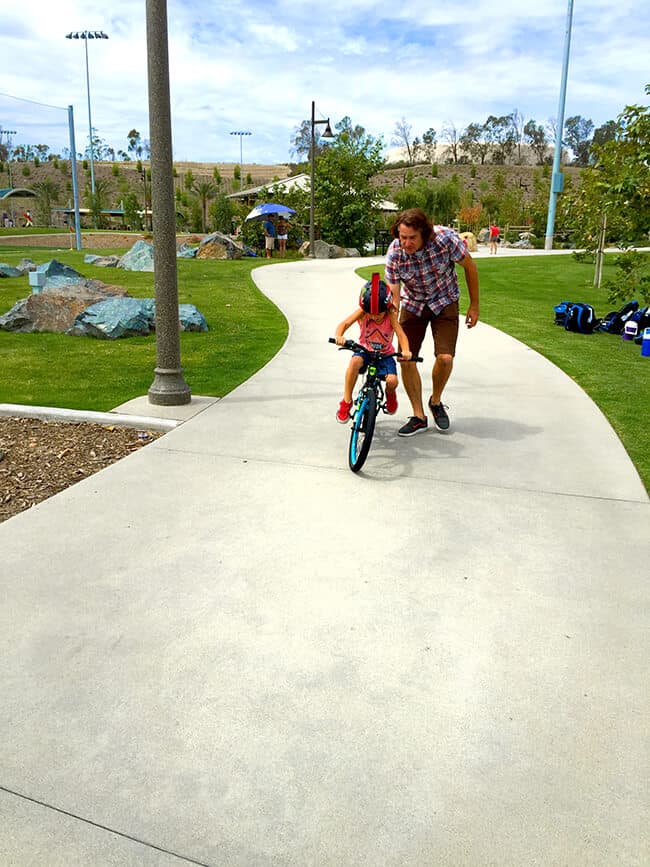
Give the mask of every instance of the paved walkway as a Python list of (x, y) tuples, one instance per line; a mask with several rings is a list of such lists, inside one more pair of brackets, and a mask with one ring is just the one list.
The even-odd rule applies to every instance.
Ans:
[(333, 420), (347, 357), (325, 342), (339, 320), (353, 307), (360, 283), (349, 260), (280, 264), (254, 272), (259, 284), (291, 320), (290, 337), (281, 352), (255, 377), (141, 451), (1, 525), (0, 863), (4, 865), (212, 865), (216, 867), (502, 865), (644, 865), (648, 863), (648, 580), (650, 502), (634, 469), (603, 415), (571, 380), (529, 348), (483, 324), (462, 333), (457, 367), (446, 393), (453, 429), (400, 440), (395, 432), (409, 412), (403, 402), (397, 420), (382, 416), (365, 470), (354, 477), (345, 461), (348, 430)]

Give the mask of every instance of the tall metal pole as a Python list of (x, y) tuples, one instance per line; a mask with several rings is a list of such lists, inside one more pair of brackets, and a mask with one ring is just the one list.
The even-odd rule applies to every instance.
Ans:
[(315, 102), (312, 100), (311, 107), (310, 162), (310, 215), (309, 238), (309, 257), (314, 259), (315, 255), (314, 249), (315, 241), (314, 211), (315, 207), (315, 109)]
[(240, 137), (240, 193), (243, 188), (244, 177), (243, 179), (243, 136), (248, 136), (252, 135), (252, 131), (231, 131), (229, 135), (235, 135)]
[(563, 64), (558, 111), (553, 169), (551, 183), (545, 242), (545, 250), (553, 250), (553, 240), (557, 195), (562, 192), (564, 184), (564, 177), (560, 169), (567, 81), (571, 36), (573, 5), (573, 0), (568, 0), (568, 5), (565, 36)]
[(79, 200), (79, 196), (77, 175), (76, 152), (73, 109), (71, 104), (68, 108), (69, 132), (71, 160), (71, 168), (73, 192), (74, 213), (75, 227), (76, 249), (81, 251), (82, 247), (80, 225)]
[(184, 379), (180, 361), (180, 347), (176, 247), (176, 222), (174, 194), (169, 73), (167, 11), (167, 0), (146, 0), (146, 15), (151, 158), (151, 202), (153, 233), (155, 285), (157, 365), (154, 380), (148, 392), (149, 402), (155, 405), (175, 406), (191, 403), (191, 391)]
[(86, 34), (83, 38), (85, 46), (85, 59), (86, 69), (87, 91), (88, 120), (89, 122), (89, 143), (90, 163), (91, 185), (91, 190), (93, 197), (95, 194), (94, 156), (93, 138), (91, 112), (90, 86), (89, 73), (88, 46), (88, 39)]

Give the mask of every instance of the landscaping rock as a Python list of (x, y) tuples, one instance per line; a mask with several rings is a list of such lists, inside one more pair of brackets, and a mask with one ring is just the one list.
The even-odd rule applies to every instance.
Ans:
[(68, 283), (61, 287), (51, 286), (18, 301), (7, 313), (0, 317), (0, 330), (25, 333), (38, 332), (52, 332), (63, 333), (72, 327), (77, 316), (89, 307), (109, 297), (124, 296), (129, 293), (122, 287), (110, 286), (95, 280), (84, 280), (77, 283)]
[(108, 299), (92, 305), (79, 314), (72, 325), (66, 333), (72, 336), (89, 336), (101, 339), (115, 339), (123, 337), (148, 335), (153, 328), (154, 310), (154, 304), (153, 299), (140, 299), (128, 297)]
[(183, 243), (178, 246), (177, 251), (177, 257), (182, 258), (195, 258), (199, 247), (191, 246), (186, 243)]
[(133, 271), (154, 272), (153, 249), (153, 244), (143, 240), (138, 240), (129, 251), (120, 258), (117, 267)]
[(6, 278), (17, 277), (22, 276), (22, 272), (18, 269), (14, 267), (4, 263), (0, 263), (0, 278)]
[(201, 259), (240, 259), (244, 254), (244, 247), (239, 243), (234, 241), (228, 236), (218, 231), (207, 236), (202, 240), (196, 253), (196, 258)]
[(121, 257), (115, 255), (105, 256), (101, 256), (94, 254), (86, 254), (84, 257), (84, 262), (99, 267), (117, 267)]
[(181, 331), (196, 332), (203, 332), (208, 331), (208, 327), (206, 319), (194, 305), (188, 304), (179, 304), (179, 322)]
[[(330, 244), (320, 239), (316, 239), (314, 243), (314, 257), (318, 259), (322, 259), (343, 258), (353, 256), (358, 257), (359, 253), (357, 249), (351, 248), (347, 249), (339, 246)], [(310, 256), (310, 242), (306, 241), (301, 246), (299, 252), (304, 257)]]
[(55, 259), (53, 259), (48, 262), (36, 267), (35, 271), (45, 275), (45, 288), (49, 288), (62, 287), (71, 284), (82, 282), (84, 279), (82, 275), (70, 266), (64, 264)]
[(459, 235), (466, 243), (466, 247), (469, 252), (477, 252), (478, 248), (477, 239), (475, 235), (471, 232), (463, 232)]
[(32, 272), (37, 270), (37, 265), (31, 259), (27, 258), (23, 258), (20, 262), (16, 267), (23, 274), (28, 272)]

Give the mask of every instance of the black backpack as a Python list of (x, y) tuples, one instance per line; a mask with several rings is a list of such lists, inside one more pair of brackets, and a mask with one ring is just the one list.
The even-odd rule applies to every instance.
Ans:
[(591, 305), (584, 303), (573, 303), (569, 309), (566, 317), (565, 326), (565, 330), (585, 334), (592, 334), (599, 322), (595, 315), (594, 309)]
[(622, 334), (625, 324), (639, 309), (639, 302), (634, 300), (627, 302), (617, 311), (610, 311), (601, 321), (598, 327), (598, 330), (618, 335)]

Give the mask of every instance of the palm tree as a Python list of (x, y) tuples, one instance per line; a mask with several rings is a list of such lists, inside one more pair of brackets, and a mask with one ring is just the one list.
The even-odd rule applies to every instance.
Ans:
[(207, 181), (192, 184), (192, 190), (198, 195), (201, 204), (202, 222), (202, 229), (204, 234), (206, 234), (208, 202), (213, 199), (214, 199), (217, 194), (217, 188), (213, 182)]
[(34, 184), (33, 188), (37, 195), (37, 200), (39, 211), (41, 212), (47, 226), (51, 226), (51, 214), (52, 206), (59, 200), (60, 192), (60, 187), (50, 178), (47, 178)]
[(102, 228), (103, 220), (101, 212), (107, 207), (108, 200), (112, 189), (112, 184), (110, 179), (101, 177), (95, 179), (95, 193), (93, 195), (90, 185), (85, 188), (85, 200), (93, 216), (94, 225), (98, 228)]

